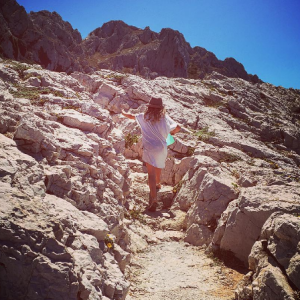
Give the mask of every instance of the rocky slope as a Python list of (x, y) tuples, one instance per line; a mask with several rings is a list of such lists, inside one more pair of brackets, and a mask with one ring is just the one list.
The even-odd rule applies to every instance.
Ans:
[(141, 160), (141, 145), (139, 127), (132, 121), (120, 116), (121, 109), (130, 109), (134, 112), (143, 111), (151, 96), (156, 95), (162, 97), (171, 116), (189, 130), (177, 134), (175, 143), (170, 147), (166, 168), (161, 175), (164, 186), (163, 207), (170, 207), (170, 217), (181, 222), (177, 227), (163, 217), (158, 225), (154, 219), (152, 225), (165, 230), (184, 230), (184, 240), (196, 246), (204, 247), (217, 254), (234, 256), (251, 269), (236, 291), (236, 299), (295, 299), (299, 292), (300, 190), (300, 141), (299, 124), (300, 90), (286, 89), (265, 83), (254, 83), (213, 73), (204, 80), (159, 77), (149, 80), (133, 75), (104, 70), (89, 75), (78, 72), (68, 75), (43, 69), (38, 65), (25, 64), (8, 60), (0, 62), (0, 148), (0, 202), (0, 253), (1, 299), (125, 299), (129, 289), (128, 266), (132, 255), (139, 251), (138, 243), (154, 242), (143, 238), (139, 225), (142, 208), (146, 206), (145, 194), (148, 190), (133, 188), (147, 179)]
[(83, 41), (83, 45), (88, 54), (89, 60), (91, 67), (97, 66), (101, 68), (115, 70), (140, 75), (147, 78), (154, 78), (158, 76), (192, 78), (199, 78), (203, 79), (206, 75), (216, 71), (229, 77), (233, 77), (242, 78), (249, 81), (259, 82), (258, 77), (247, 74), (243, 66), (232, 58), (228, 58), (223, 61), (218, 60), (214, 54), (200, 47), (192, 48), (185, 40), (183, 35), (177, 31), (168, 28), (162, 29), (160, 33), (152, 32), (148, 26), (144, 30), (128, 25), (121, 21), (111, 21), (91, 32), (87, 38)]
[(7, 58), (30, 62), (34, 62), (40, 64), (41, 66), (50, 70), (70, 72), (76, 70), (82, 70), (82, 63), (79, 62), (83, 54), (83, 50), (81, 44), (82, 39), (78, 30), (74, 30), (68, 22), (63, 21), (61, 17), (55, 12), (51, 13), (47, 11), (33, 12), (27, 14), (24, 8), (18, 4), (15, 0), (0, 1), (0, 51), (1, 55)]
[(242, 65), (233, 58), (228, 58), (223, 61), (217, 59), (214, 54), (201, 47), (191, 47), (185, 40), (182, 34), (177, 31), (168, 28), (162, 29), (160, 33), (152, 32), (149, 27), (142, 29), (128, 25), (121, 21), (111, 21), (92, 31), (86, 39), (82, 40), (80, 33), (72, 28), (71, 24), (64, 21), (56, 12), (40, 11), (27, 14), (23, 7), (18, 5), (15, 0), (0, 1), (0, 53), (3, 57), (13, 59), (37, 63), (50, 70), (67, 72), (68, 74), (75, 71), (83, 71), (88, 73), (102, 69), (107, 69), (140, 75), (146, 78), (154, 78), (159, 76), (178, 77), (201, 79), (215, 71), (228, 77), (241, 78), (251, 82), (261, 82), (257, 76), (248, 74)]

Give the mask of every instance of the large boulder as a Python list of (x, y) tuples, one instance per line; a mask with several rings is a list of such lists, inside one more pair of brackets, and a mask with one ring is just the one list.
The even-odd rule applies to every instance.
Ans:
[(212, 242), (216, 246), (223, 250), (230, 251), (238, 258), (246, 264), (253, 245), (260, 235), (262, 228), (266, 221), (274, 212), (279, 211), (289, 213), (297, 212), (299, 209), (299, 205), (300, 201), (297, 183), (284, 186), (280, 185), (250, 187), (242, 191), (238, 199), (233, 202), (227, 209), (222, 216), (214, 235)]
[(187, 230), (185, 240), (195, 245), (209, 244), (218, 221), (221, 215), (231, 201), (237, 198), (238, 193), (232, 184), (233, 180), (231, 176), (220, 169), (217, 168), (217, 163), (213, 160), (207, 157), (197, 156), (190, 162), (190, 168), (183, 178), (180, 184), (177, 188), (179, 189), (178, 193), (175, 198), (175, 203), (177, 203), (181, 209), (187, 211)]
[(297, 299), (296, 294), (300, 287), (299, 274), (300, 270), (299, 249), (300, 235), (299, 231), (300, 225), (300, 221), (296, 214), (291, 214), (273, 213), (263, 226), (259, 240), (253, 246), (249, 258), (249, 266), (252, 271), (248, 277), (248, 283), (244, 280), (240, 285), (236, 291), (238, 300), (245, 299), (246, 294), (254, 300), (263, 299)]

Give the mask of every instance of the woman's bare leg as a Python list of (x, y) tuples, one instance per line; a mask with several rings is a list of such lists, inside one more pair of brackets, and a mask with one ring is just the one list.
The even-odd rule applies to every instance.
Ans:
[(155, 168), (156, 180), (156, 188), (160, 188), (161, 186), (160, 182), (161, 172), (162, 169), (158, 168)]
[[(157, 198), (156, 183), (157, 174), (158, 174), (156, 170), (158, 169), (151, 165), (147, 163), (146, 163), (148, 174), (148, 183), (150, 190), (150, 196), (151, 202), (149, 203), (150, 205), (154, 202), (157, 202)], [(159, 175), (160, 177), (160, 174)]]

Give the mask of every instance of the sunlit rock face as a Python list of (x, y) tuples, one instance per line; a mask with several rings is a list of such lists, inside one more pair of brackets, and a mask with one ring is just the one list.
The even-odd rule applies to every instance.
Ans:
[(238, 299), (244, 299), (251, 296), (254, 299), (270, 298), (275, 299), (296, 299), (299, 288), (299, 254), (297, 248), (300, 240), (299, 235), (299, 218), (297, 214), (293, 215), (274, 212), (267, 220), (263, 226), (259, 240), (254, 243), (249, 256), (249, 267), (251, 271), (246, 275), (244, 279), (239, 285), (236, 292)]
[[(296, 246), (300, 241), (296, 228), (299, 213), (300, 147), (299, 122), (300, 90), (286, 89), (263, 83), (253, 83), (247, 79), (229, 77), (215, 72), (203, 79), (171, 78), (154, 75), (153, 79), (107, 70), (100, 70), (88, 74), (77, 71), (70, 74), (43, 69), (40, 65), (1, 59), (0, 64), (0, 248), (0, 299), (21, 299), (26, 292), (31, 298), (70, 299), (125, 299), (130, 284), (126, 278), (131, 254), (138, 249), (146, 247), (147, 242), (138, 236), (138, 229), (127, 216), (131, 206), (138, 201), (144, 205), (142, 197), (131, 192), (139, 183), (136, 178), (147, 178), (141, 159), (142, 151), (141, 133), (137, 123), (121, 116), (122, 109), (136, 113), (143, 112), (153, 95), (162, 97), (168, 114), (184, 128), (175, 137), (176, 142), (168, 147), (168, 157), (161, 178), (168, 204), (182, 218), (180, 228), (184, 228), (185, 241), (217, 251), (229, 251), (252, 269), (237, 290), (238, 299), (250, 298), (259, 299), (261, 293), (272, 300), (272, 289), (288, 296), (298, 287), (297, 275), (299, 270)], [(120, 32), (124, 26), (129, 33), (133, 29), (117, 22), (114, 27), (106, 25), (97, 33), (98, 39), (112, 36), (117, 27)], [(141, 39), (146, 44), (160, 37), (148, 29)], [(180, 34), (167, 30), (162, 35), (167, 39), (184, 39)], [(185, 59), (190, 48), (179, 47), (177, 54)], [(268, 265), (272, 258), (278, 266), (274, 272), (274, 264)], [(292, 245), (293, 251), (288, 251), (288, 245)], [(21, 275), (16, 278), (15, 269)]]

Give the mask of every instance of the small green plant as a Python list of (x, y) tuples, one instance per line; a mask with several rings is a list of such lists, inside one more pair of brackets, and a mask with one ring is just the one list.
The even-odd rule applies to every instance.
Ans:
[(274, 161), (267, 159), (263, 159), (268, 163), (269, 163), (271, 168), (274, 169), (279, 169), (279, 167), (277, 163), (273, 162)]
[(219, 266), (223, 265), (223, 263), (221, 259), (212, 251), (206, 251), (205, 253), (207, 257), (211, 259), (212, 261), (213, 259), (214, 264), (219, 265)]
[(52, 94), (59, 97), (63, 97), (65, 95), (61, 92), (50, 88), (32, 87), (28, 87), (17, 84), (14, 85), (15, 89), (11, 89), (10, 92), (14, 97), (19, 98), (25, 98), (31, 100), (31, 103), (38, 106), (43, 106), (44, 104), (47, 100), (45, 99), (41, 99), (40, 95)]
[(137, 220), (141, 222), (143, 224), (147, 223), (146, 222), (143, 215), (142, 214), (142, 209), (138, 207), (134, 206), (134, 207), (126, 212), (124, 216), (126, 216), (124, 217), (130, 220)]
[(182, 181), (181, 179), (173, 188), (173, 190), (172, 190), (174, 194), (177, 194), (180, 190), (182, 186), (184, 183), (183, 179)]
[(122, 79), (128, 76), (125, 74), (110, 74), (103, 77), (106, 79), (110, 79), (109, 80), (115, 81), (119, 84), (121, 84)]
[(250, 166), (254, 166), (255, 165), (255, 161), (254, 158), (249, 158), (251, 159), (247, 160), (247, 162)]
[(14, 135), (14, 132), (5, 132), (7, 133), (2, 134), (8, 138), (13, 139)]
[(235, 191), (238, 191), (239, 189), (239, 185), (236, 183), (232, 183), (232, 185)]
[(30, 78), (34, 78), (32, 77), (39, 79), (40, 81), (42, 77), (40, 75), (36, 75), (29, 73), (30, 74), (26, 74), (23, 78), (23, 80), (26, 80)]
[(125, 148), (129, 148), (134, 144), (138, 142), (140, 137), (138, 135), (129, 133), (125, 136)]
[(10, 62), (9, 63), (9, 67), (14, 70), (17, 71), (21, 79), (24, 80), (25, 75), (24, 72), (25, 71), (31, 68), (31, 67), (28, 66), (18, 62), (12, 61)]
[(292, 179), (292, 181), (300, 183), (300, 176), (290, 176), (291, 177), (289, 177), (291, 181)]
[(82, 100), (80, 95), (77, 91), (75, 94), (78, 99), (81, 100)]
[(193, 155), (195, 151), (195, 147), (188, 146), (187, 156), (192, 156)]
[(221, 155), (223, 155), (221, 159), (220, 158), (220, 162), (225, 162), (229, 163), (234, 162), (242, 159), (241, 158), (239, 155), (230, 153), (224, 153)]
[(61, 108), (64, 109), (70, 109), (78, 111), (82, 110), (80, 109), (82, 108), (72, 105), (68, 105)]
[(64, 97), (64, 93), (60, 91), (49, 88), (39, 88), (41, 94), (51, 94), (58, 97), (62, 97), (62, 98)]
[(213, 108), (218, 108), (222, 106), (224, 104), (221, 102), (215, 102), (211, 101), (207, 103), (207, 106)]
[(35, 99), (31, 101), (32, 104), (38, 106), (44, 106), (44, 105), (47, 101), (47, 99), (43, 98), (37, 98), (39, 99)]
[(231, 175), (237, 179), (241, 178), (240, 177), (240, 173), (235, 169), (231, 171)]
[(210, 138), (211, 137), (215, 136), (215, 131), (209, 131), (209, 128), (207, 127), (205, 127), (200, 130), (194, 133), (198, 138), (198, 140), (200, 140), (204, 142), (207, 142)]

